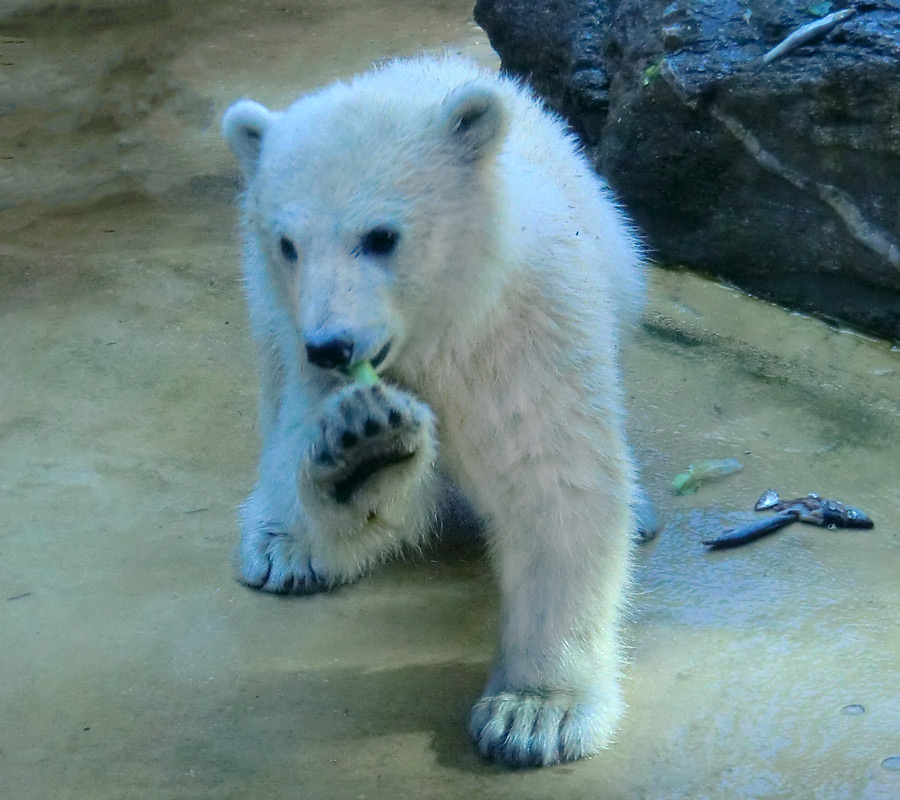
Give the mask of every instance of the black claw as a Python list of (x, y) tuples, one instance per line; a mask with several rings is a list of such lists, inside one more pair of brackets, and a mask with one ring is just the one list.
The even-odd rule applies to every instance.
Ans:
[[(251, 585), (255, 588), (259, 588), (265, 586), (267, 583), (271, 574), (272, 565), (271, 563), (271, 559), (267, 557), (266, 562), (267, 567), (265, 574), (259, 582)], [(274, 535), (270, 530), (269, 534)]]
[(302, 595), (309, 595), (319, 593), (333, 587), (329, 582), (321, 578), (313, 573), (304, 577), (297, 581), (295, 588), (295, 594)]
[(367, 419), (364, 425), (364, 432), (366, 436), (373, 436), (381, 431), (381, 425), (376, 421), (372, 419)]
[(391, 427), (395, 428), (399, 426), (402, 421), (402, 417), (400, 413), (395, 409), (391, 409), (388, 416), (388, 421)]
[(344, 448), (351, 448), (355, 446), (358, 442), (358, 437), (354, 432), (347, 431), (342, 434), (341, 439), (341, 443)]

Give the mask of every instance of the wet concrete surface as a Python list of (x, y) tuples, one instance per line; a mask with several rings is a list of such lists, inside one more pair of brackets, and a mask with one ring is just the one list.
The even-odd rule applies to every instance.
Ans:
[[(39, 186), (22, 186), (19, 201), (0, 216), (0, 627), (0, 797), (21, 798), (661, 798), (792, 798), (885, 800), (900, 796), (900, 658), (900, 457), (900, 353), (890, 345), (842, 332), (683, 273), (654, 271), (648, 314), (626, 351), (633, 442), (667, 526), (657, 540), (639, 550), (629, 624), (628, 713), (614, 747), (590, 761), (539, 771), (512, 772), (481, 762), (465, 738), (465, 717), (483, 682), (496, 630), (496, 597), (488, 565), (477, 543), (446, 543), (384, 567), (354, 586), (313, 598), (279, 598), (250, 591), (234, 581), (235, 508), (252, 485), (256, 449), (254, 369), (238, 274), (233, 170), (214, 121), (228, 103), (244, 93), (278, 106), (306, 88), (365, 67), (378, 56), (445, 45), (491, 60), (483, 36), (470, 27), (468, 4), (340, 4), (332, 14), (315, 5), (296, 30), (245, 5), (239, 30), (226, 14), (197, 21), (168, 59), (173, 85), (210, 104), (210, 121), (180, 123), (167, 106), (137, 132), (146, 169), (127, 192), (103, 190), (80, 174), (59, 182), (59, 204)], [(709, 555), (699, 542), (725, 528), (755, 519), (754, 500), (770, 486), (791, 497), (813, 491), (859, 506), (877, 522), (873, 531), (850, 532), (795, 525), (745, 548)], [(744, 470), (682, 498), (670, 494), (668, 481), (695, 459), (740, 459)]]

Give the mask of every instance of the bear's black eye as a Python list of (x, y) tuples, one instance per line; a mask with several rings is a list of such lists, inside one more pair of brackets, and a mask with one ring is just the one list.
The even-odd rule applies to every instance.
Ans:
[(282, 236), (279, 243), (282, 254), (287, 261), (292, 263), (297, 261), (298, 256), (297, 251), (295, 246), (291, 240), (284, 236)]
[(359, 250), (366, 255), (382, 256), (389, 255), (395, 248), (400, 237), (399, 233), (395, 230), (389, 227), (383, 226), (378, 226), (363, 234), (360, 241)]

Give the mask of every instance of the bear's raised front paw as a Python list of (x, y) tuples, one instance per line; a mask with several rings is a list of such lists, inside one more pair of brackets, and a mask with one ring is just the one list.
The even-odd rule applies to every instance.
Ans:
[(395, 473), (400, 477), (399, 467), (413, 464), (417, 457), (429, 452), (434, 419), (429, 408), (406, 393), (381, 384), (373, 385), (351, 384), (336, 395), (327, 409), (322, 421), (319, 437), (313, 448), (309, 468), (311, 482), (339, 504), (349, 503), (373, 477)]
[(564, 691), (530, 692), (507, 691), (483, 696), (473, 708), (469, 731), (481, 755), (489, 759), (516, 767), (545, 766), (574, 760), (594, 755), (609, 744), (618, 716), (595, 699)]
[(327, 590), (341, 582), (329, 574), (325, 567), (299, 544), (293, 535), (262, 530), (243, 537), (240, 546), (239, 555), (239, 568), (241, 580), (249, 586), (265, 591), (276, 593), (310, 594)]

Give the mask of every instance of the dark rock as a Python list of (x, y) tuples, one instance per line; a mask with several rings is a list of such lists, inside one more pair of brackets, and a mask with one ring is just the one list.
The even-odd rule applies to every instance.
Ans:
[(645, 232), (659, 262), (689, 266), (787, 306), (851, 324), (889, 338), (900, 338), (900, 0), (856, 4), (856, 13), (766, 65), (762, 57), (797, 29), (849, 5), (845, 2), (797, 0), (478, 0), (474, 13), (502, 59), (504, 69), (528, 80), (583, 138), (586, 150)]

